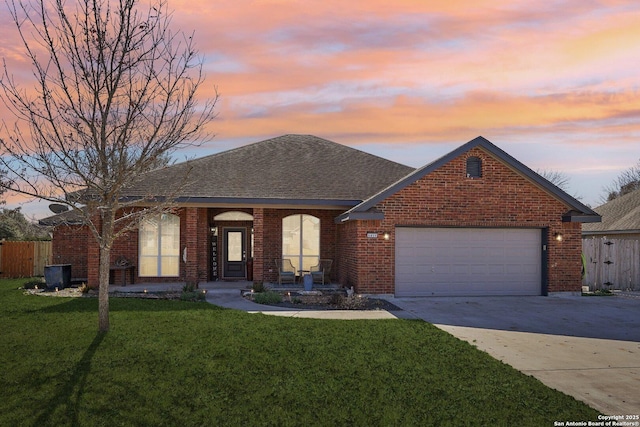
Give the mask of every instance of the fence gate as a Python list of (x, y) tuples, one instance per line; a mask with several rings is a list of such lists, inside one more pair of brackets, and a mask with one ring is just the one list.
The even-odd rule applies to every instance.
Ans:
[(6, 241), (1, 243), (0, 252), (0, 273), (2, 277), (9, 278), (40, 276), (44, 276), (44, 266), (51, 263), (52, 257), (52, 245), (50, 241)]
[(614, 239), (602, 237), (583, 238), (583, 254), (585, 258), (586, 273), (583, 284), (589, 286), (590, 290), (604, 289), (631, 290), (640, 290), (640, 240), (628, 239)]

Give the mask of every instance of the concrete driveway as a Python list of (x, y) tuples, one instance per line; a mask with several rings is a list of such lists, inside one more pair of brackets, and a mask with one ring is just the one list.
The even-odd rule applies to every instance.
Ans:
[(500, 360), (554, 388), (585, 402), (606, 415), (640, 415), (640, 296), (612, 297), (443, 297), (421, 298), (390, 298), (391, 302), (404, 310), (406, 316), (423, 319), (488, 353)]

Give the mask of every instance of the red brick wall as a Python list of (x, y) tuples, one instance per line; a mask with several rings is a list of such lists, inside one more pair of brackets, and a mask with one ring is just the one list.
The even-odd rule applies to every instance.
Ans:
[[(167, 278), (153, 277), (136, 277), (136, 283), (157, 283), (181, 281), (190, 281), (199, 282), (209, 280), (211, 267), (210, 226), (218, 226), (218, 259), (221, 266), (222, 246), (222, 231), (224, 227), (247, 227), (247, 241), (250, 239), (250, 229), (254, 227), (254, 246), (253, 279), (271, 282), (277, 281), (274, 260), (281, 257), (282, 245), (282, 218), (295, 214), (308, 214), (320, 218), (321, 238), (321, 257), (334, 260), (333, 269), (333, 277), (337, 276), (336, 272), (340, 265), (340, 261), (337, 257), (337, 226), (333, 219), (343, 211), (312, 209), (281, 209), (245, 208), (241, 209), (231, 208), (184, 208), (177, 211), (180, 218), (181, 229), (180, 276)], [(112, 263), (120, 256), (124, 256), (134, 264), (138, 265), (138, 230), (128, 232), (114, 243), (111, 255)], [(254, 214), (254, 221), (214, 221), (215, 216), (223, 212), (236, 210)], [(95, 271), (94, 281), (97, 285), (97, 245), (92, 245), (94, 263), (88, 262)], [(185, 246), (187, 250), (187, 263), (182, 258)], [(116, 275), (114, 284), (120, 284), (120, 275)], [(250, 251), (249, 241), (246, 248), (249, 255)]]
[[(181, 218), (181, 271), (180, 275), (182, 280), (188, 282), (197, 283), (208, 279), (210, 245), (210, 236), (208, 212), (206, 208), (202, 208), (189, 207), (181, 210), (180, 214)], [(186, 247), (186, 263), (183, 256)]]
[(88, 239), (94, 239), (87, 226), (74, 226), (62, 225), (55, 228), (53, 234), (52, 246), (53, 264), (71, 264), (72, 279), (87, 279), (88, 275), (87, 270), (87, 255)]
[[(208, 215), (207, 208), (184, 208), (176, 211), (180, 218), (180, 265), (178, 277), (139, 277), (137, 268), (135, 279), (136, 283), (163, 283), (181, 281), (191, 282), (206, 281), (208, 272), (209, 240)], [(139, 232), (135, 229), (124, 233), (113, 244), (110, 256), (112, 265), (119, 257), (124, 256), (129, 262), (137, 266), (138, 260)], [(77, 252), (78, 260), (82, 257), (81, 253), (85, 253), (84, 258), (85, 270), (91, 286), (97, 287), (98, 281), (98, 270), (99, 248), (90, 234), (85, 247), (69, 248), (69, 252)], [(54, 245), (70, 246), (68, 236), (60, 234), (58, 238), (54, 235)], [(117, 272), (113, 278), (113, 284), (122, 285), (122, 275)], [(183, 259), (183, 251), (187, 247), (187, 263)], [(72, 265), (72, 274), (76, 277), (75, 269)]]
[[(502, 227), (526, 227), (548, 229), (547, 251), (548, 261), (548, 292), (579, 291), (581, 284), (581, 223), (562, 223), (561, 217), (569, 208), (480, 148), (474, 148), (381, 202), (375, 207), (384, 213), (385, 219), (381, 221), (359, 221), (359, 225), (345, 224), (341, 227), (341, 258), (350, 260), (348, 269), (342, 269), (340, 280), (347, 285), (354, 284), (360, 293), (394, 293), (394, 280), (395, 226)], [(466, 178), (466, 159), (469, 155), (482, 158), (482, 178)], [(366, 232), (378, 232), (378, 239), (371, 239), (366, 237)], [(554, 236), (557, 232), (562, 233), (564, 238), (562, 242), (555, 241)], [(385, 232), (390, 234), (390, 240), (384, 240), (382, 236)]]
[(265, 268), (269, 269), (268, 262), (265, 264), (264, 249), (264, 238), (265, 234), (264, 225), (264, 208), (255, 208), (253, 211), (254, 222), (253, 220), (254, 234), (253, 280), (260, 282), (264, 280), (264, 274)]
[[(263, 245), (261, 259), (254, 259), (254, 276), (259, 277), (260, 273), (264, 281), (269, 282), (277, 282), (277, 271), (273, 260), (281, 258), (282, 252), (282, 219), (287, 216), (297, 214), (305, 214), (312, 215), (320, 219), (320, 246), (321, 258), (333, 259), (332, 273), (332, 277), (335, 277), (335, 271), (339, 268), (340, 262), (337, 258), (337, 227), (333, 219), (343, 211), (326, 210), (294, 209), (264, 209), (262, 221), (263, 223), (263, 234), (261, 237)], [(262, 271), (257, 271), (256, 268), (262, 264)], [(257, 257), (259, 254), (253, 254)]]

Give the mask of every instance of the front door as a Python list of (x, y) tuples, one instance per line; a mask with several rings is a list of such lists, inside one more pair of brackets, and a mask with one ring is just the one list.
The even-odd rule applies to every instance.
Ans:
[(231, 278), (242, 279), (246, 278), (246, 228), (225, 228), (223, 235), (224, 254), (223, 273), (223, 278)]

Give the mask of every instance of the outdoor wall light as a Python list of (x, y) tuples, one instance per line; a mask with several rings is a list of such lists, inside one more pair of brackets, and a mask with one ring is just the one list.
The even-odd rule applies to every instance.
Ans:
[(384, 240), (389, 240), (390, 238), (390, 234), (386, 232), (383, 235)]
[(560, 242), (563, 241), (563, 235), (560, 233), (555, 233), (554, 236), (556, 240), (556, 241)]

